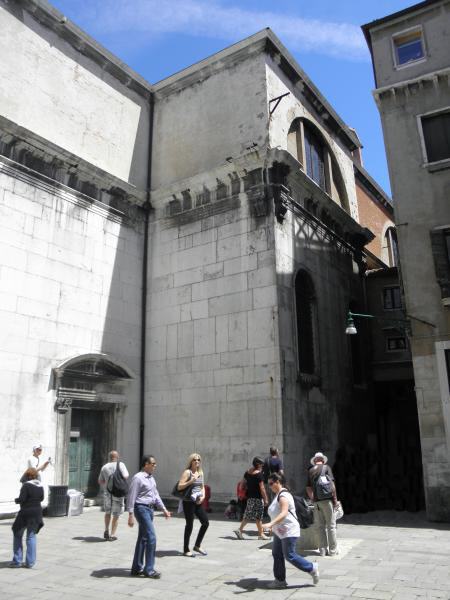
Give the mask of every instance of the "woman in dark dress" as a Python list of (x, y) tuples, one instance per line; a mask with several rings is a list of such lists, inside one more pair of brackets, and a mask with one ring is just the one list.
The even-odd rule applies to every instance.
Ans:
[(13, 534), (13, 559), (9, 566), (13, 568), (22, 567), (23, 551), (22, 541), (25, 530), (27, 531), (26, 542), (27, 547), (24, 567), (32, 568), (36, 561), (36, 535), (43, 526), (42, 510), (41, 503), (44, 497), (44, 492), (43, 487), (38, 478), (38, 471), (34, 468), (29, 468), (25, 471), (24, 480), (19, 497), (15, 499), (16, 503), (20, 504), (20, 510), (12, 526)]
[(247, 503), (243, 519), (238, 530), (233, 531), (239, 540), (243, 540), (243, 531), (246, 525), (250, 521), (255, 521), (258, 531), (258, 539), (263, 540), (270, 539), (264, 535), (262, 523), (264, 508), (268, 504), (268, 500), (263, 480), (263, 468), (264, 462), (260, 457), (255, 457), (252, 462), (252, 466), (244, 475), (247, 485)]

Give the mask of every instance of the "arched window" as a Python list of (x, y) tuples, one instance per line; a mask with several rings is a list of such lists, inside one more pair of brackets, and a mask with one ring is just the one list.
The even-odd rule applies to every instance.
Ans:
[(295, 279), (295, 290), (296, 310), (297, 332), (298, 365), (300, 374), (314, 375), (318, 372), (317, 357), (317, 317), (316, 298), (314, 285), (310, 276), (306, 271), (300, 269)]
[(297, 118), (292, 122), (288, 132), (287, 141), (287, 151), (297, 159), (303, 171), (326, 193), (347, 212), (350, 212), (349, 207), (348, 195), (342, 174), (337, 161), (324, 136), (318, 127), (308, 120), (301, 118)]
[(398, 254), (398, 249), (397, 234), (395, 228), (391, 226), (386, 231), (383, 238), (382, 247), (382, 254), (381, 258), (389, 267), (398, 266), (399, 259)]
[(326, 192), (325, 166), (324, 155), (325, 154), (323, 142), (311, 127), (304, 123), (304, 135), (305, 157), (305, 168), (307, 175), (321, 187)]

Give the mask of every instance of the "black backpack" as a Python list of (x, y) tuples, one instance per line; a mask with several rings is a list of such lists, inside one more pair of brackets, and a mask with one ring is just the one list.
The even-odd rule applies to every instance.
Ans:
[(109, 493), (113, 496), (120, 498), (126, 496), (128, 492), (128, 484), (120, 468), (120, 461), (117, 461), (115, 471), (109, 476), (107, 484), (107, 489)]
[(318, 500), (324, 500), (333, 498), (334, 488), (334, 483), (330, 476), (326, 470), (326, 466), (322, 465), (321, 473), (314, 479), (313, 485), (315, 498)]
[[(289, 511), (298, 521), (301, 529), (305, 529), (313, 525), (314, 519), (314, 507), (312, 503), (307, 499), (303, 497), (291, 494), (293, 498), (294, 502), (295, 510), (295, 514), (291, 511)], [(283, 488), (278, 495), (277, 500), (278, 502), (279, 497), (283, 491), (289, 491)]]

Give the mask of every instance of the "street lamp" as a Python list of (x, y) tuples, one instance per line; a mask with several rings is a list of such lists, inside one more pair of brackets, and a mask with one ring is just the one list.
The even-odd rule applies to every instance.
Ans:
[(389, 323), (396, 327), (405, 330), (408, 334), (410, 330), (410, 320), (414, 320), (435, 328), (436, 328), (436, 325), (420, 318), (415, 317), (408, 314), (406, 315), (407, 319), (391, 318), (359, 313), (353, 313), (352, 311), (348, 311), (347, 318), (347, 326), (345, 332), (348, 335), (354, 335), (358, 333), (354, 321), (354, 317), (361, 318), (375, 319)]

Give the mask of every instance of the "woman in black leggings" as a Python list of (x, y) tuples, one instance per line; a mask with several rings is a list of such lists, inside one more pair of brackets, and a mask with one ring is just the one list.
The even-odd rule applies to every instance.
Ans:
[(192, 557), (195, 556), (190, 550), (189, 546), (190, 538), (193, 528), (194, 516), (197, 516), (201, 524), (193, 550), (197, 553), (206, 556), (207, 552), (202, 549), (201, 544), (209, 524), (208, 517), (202, 505), (205, 495), (205, 491), (203, 471), (201, 465), (201, 458), (199, 454), (195, 453), (189, 456), (186, 469), (183, 472), (178, 484), (178, 489), (181, 491), (189, 489), (186, 499), (182, 501), (183, 510), (186, 522), (184, 533), (184, 545), (183, 552), (184, 556)]

